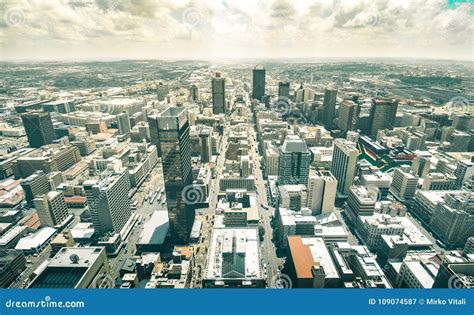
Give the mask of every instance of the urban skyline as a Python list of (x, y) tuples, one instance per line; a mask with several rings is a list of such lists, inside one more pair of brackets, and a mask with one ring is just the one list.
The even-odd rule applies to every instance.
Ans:
[[(306, 288), (453, 289), (474, 287), (474, 80), (472, 69), (472, 4), (466, 2), (369, 0), (299, 1), (256, 1), (254, 6), (238, 1), (66, 0), (58, 1), (0, 1), (3, 13), (0, 79), (0, 288), (111, 288), (134, 289), (189, 288), (270, 288), (279, 289)], [(320, 51), (332, 57), (321, 59)], [(83, 61), (58, 61), (71, 58)]]

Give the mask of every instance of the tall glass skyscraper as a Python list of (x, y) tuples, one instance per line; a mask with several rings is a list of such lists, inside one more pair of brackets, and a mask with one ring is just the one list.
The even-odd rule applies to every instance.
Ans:
[(280, 149), (279, 164), (279, 184), (307, 184), (311, 159), (311, 154), (304, 140), (295, 135), (288, 135)]
[(35, 148), (39, 148), (44, 145), (52, 143), (55, 138), (55, 133), (53, 127), (51, 118), (49, 112), (42, 112), (39, 111), (35, 112), (31, 112), (21, 115), (22, 120), (27, 136), (30, 147)]
[(333, 126), (333, 122), (336, 110), (335, 108), (336, 104), (337, 90), (332, 88), (328, 88), (326, 89), (325, 89), (323, 106), (322, 119), (324, 126), (329, 128)]
[(372, 105), (370, 110), (369, 123), (369, 129), (370, 127), (369, 135), (376, 136), (378, 131), (382, 129), (393, 129), (395, 124), (396, 116), (398, 105), (398, 100), (394, 99), (372, 99)]
[(158, 141), (159, 145), (158, 148), (162, 161), (164, 179), (168, 209), (173, 240), (177, 243), (184, 244), (188, 243), (191, 229), (194, 222), (195, 210), (193, 204), (187, 204), (183, 197), (183, 190), (193, 182), (192, 175), (190, 132), (187, 110), (183, 108), (171, 107), (156, 115)]
[(225, 79), (221, 77), (221, 75), (218, 71), (213, 79), (212, 77), (212, 102), (213, 114), (225, 114), (226, 110), (225, 87)]
[(253, 70), (253, 81), (252, 98), (257, 100), (262, 102), (262, 98), (265, 94), (265, 70), (262, 65), (257, 65)]

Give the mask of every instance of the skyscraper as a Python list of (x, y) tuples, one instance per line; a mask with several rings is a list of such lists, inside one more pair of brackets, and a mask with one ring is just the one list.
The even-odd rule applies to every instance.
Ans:
[(355, 130), (357, 126), (358, 121), (358, 117), (360, 109), (358, 105), (351, 101), (343, 101), (340, 105), (338, 115), (338, 126), (341, 130), (345, 132)]
[(212, 128), (202, 128), (199, 134), (200, 139), (201, 153), (201, 162), (206, 163), (211, 161), (212, 155), (212, 144), (211, 140), (212, 132)]
[(333, 122), (335, 115), (335, 110), (337, 93), (337, 89), (328, 88), (326, 89), (325, 89), (323, 106), (322, 117), (322, 121), (325, 127), (329, 127), (333, 126)]
[(429, 226), (438, 239), (448, 246), (463, 246), (466, 242), (468, 237), (474, 235), (474, 213), (472, 212), (474, 196), (474, 192), (470, 192), (465, 189), (462, 193), (452, 192), (445, 194), (443, 202), (438, 202), (433, 210), (430, 221)]
[(25, 198), (28, 204), (32, 207), (34, 198), (40, 195), (45, 194), (49, 191), (49, 184), (47, 175), (41, 170), (35, 172), (26, 178), (22, 180), (21, 185), (25, 193)]
[(295, 135), (288, 135), (280, 149), (279, 166), (279, 184), (307, 184), (310, 164), (311, 162), (311, 155), (304, 140)]
[(242, 155), (240, 158), (240, 163), (241, 177), (243, 178), (247, 178), (249, 175), (250, 177), (250, 160), (248, 155)]
[(313, 215), (325, 214), (333, 212), (336, 195), (337, 187), (337, 181), (330, 171), (320, 171), (310, 170), (308, 182), (308, 198), (307, 207), (311, 210)]
[(372, 105), (370, 110), (369, 123), (369, 135), (376, 136), (378, 131), (382, 129), (393, 129), (395, 122), (398, 105), (398, 100), (392, 99), (372, 99)]
[(357, 216), (366, 216), (373, 215), (375, 211), (376, 201), (370, 193), (365, 186), (352, 185), (349, 189), (348, 197), (346, 207), (347, 215), (353, 223), (357, 222)]
[(278, 90), (278, 94), (279, 98), (284, 98), (288, 99), (289, 98), (290, 84), (289, 82), (279, 82)]
[(21, 115), (23, 123), (27, 136), (30, 147), (34, 148), (38, 148), (44, 145), (52, 143), (55, 138), (55, 134), (49, 112), (34, 111)]
[(34, 204), (38, 214), (40, 221), (43, 226), (48, 226), (53, 227), (62, 223), (66, 220), (69, 215), (68, 210), (63, 194), (60, 192), (55, 191), (51, 191), (34, 199)]
[(469, 180), (473, 175), (474, 177), (474, 157), (471, 157), (471, 160), (460, 160), (457, 162), (457, 166), (455, 170), (454, 175), (456, 178), (456, 189), (460, 189), (465, 182)]
[(125, 225), (131, 216), (131, 210), (130, 201), (128, 197), (130, 186), (129, 176), (127, 171), (115, 173), (109, 174), (101, 180), (88, 180), (84, 181), (83, 186), (87, 199), (95, 231), (99, 235), (103, 235), (110, 232), (115, 233), (119, 233)]
[(343, 139), (339, 138), (334, 140), (334, 148), (332, 160), (331, 172), (337, 180), (337, 191), (339, 195), (346, 196), (348, 195), (350, 186), (352, 185), (355, 174), (356, 167), (358, 155), (358, 150), (353, 142)]
[(129, 116), (127, 112), (123, 112), (117, 115), (116, 114), (118, 128), (119, 130), (119, 134), (124, 135), (129, 134), (131, 129), (130, 121)]
[(398, 168), (395, 168), (393, 174), (393, 179), (390, 187), (390, 191), (395, 197), (401, 201), (405, 201), (408, 199), (413, 199), (417, 188), (418, 180), (418, 176), (412, 172), (410, 165), (403, 165)]
[(225, 79), (221, 77), (221, 76), (220, 72), (216, 72), (216, 76), (212, 79), (212, 96), (213, 114), (225, 114), (226, 110), (225, 86)]
[(253, 70), (253, 81), (252, 98), (257, 100), (262, 102), (262, 98), (265, 94), (265, 70), (262, 65), (257, 65)]
[(190, 87), (190, 97), (193, 102), (196, 102), (200, 100), (200, 94), (199, 87), (197, 85), (193, 84)]
[(194, 220), (195, 214), (193, 204), (186, 203), (186, 201), (183, 197), (183, 191), (193, 183), (192, 173), (190, 133), (190, 129), (188, 121), (187, 110), (175, 107), (171, 107), (157, 115), (156, 119), (157, 125), (157, 135), (159, 139), (159, 145), (158, 149), (162, 158), (163, 172), (170, 223), (173, 239), (177, 243), (187, 243)]

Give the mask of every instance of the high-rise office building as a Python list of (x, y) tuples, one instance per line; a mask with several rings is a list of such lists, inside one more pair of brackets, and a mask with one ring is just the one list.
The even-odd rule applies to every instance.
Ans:
[(314, 90), (310, 88), (303, 88), (303, 86), (302, 86), (297, 90), (295, 92), (295, 101), (298, 102), (310, 103), (314, 101), (315, 99), (315, 95), (316, 95)]
[(334, 205), (336, 196), (337, 186), (337, 182), (336, 178), (332, 175), (330, 171), (322, 171), (310, 170), (309, 174), (308, 183), (308, 196), (307, 207), (311, 210), (313, 215), (325, 214), (330, 213), (334, 210)]
[(30, 147), (34, 148), (38, 148), (44, 145), (52, 143), (55, 138), (55, 133), (53, 127), (51, 118), (49, 112), (43, 112), (35, 111), (33, 112), (29, 112), (22, 115), (21, 116), (23, 123), (27, 136)]
[(418, 175), (414, 174), (409, 165), (405, 165), (394, 169), (393, 175), (393, 179), (390, 187), (390, 191), (395, 197), (401, 201), (405, 201), (409, 199), (413, 199), (417, 188), (418, 180)]
[(280, 184), (307, 184), (308, 177), (311, 160), (311, 154), (306, 144), (306, 142), (296, 135), (288, 135), (280, 149), (279, 166), (279, 172), (278, 172)]
[(47, 175), (42, 171), (37, 171), (26, 178), (22, 180), (21, 185), (24, 191), (25, 195), (25, 199), (30, 206), (32, 206), (34, 198), (40, 195), (45, 194), (49, 191), (49, 184)]
[(103, 235), (110, 232), (115, 233), (119, 233), (125, 225), (131, 216), (131, 209), (130, 202), (128, 195), (130, 188), (130, 184), (128, 172), (124, 171), (123, 172), (113, 173), (109, 174), (101, 180), (84, 180), (83, 187), (85, 191), (94, 229), (98, 235)]
[(124, 135), (129, 134), (131, 129), (130, 121), (129, 116), (127, 112), (123, 112), (117, 115), (116, 114), (118, 128), (119, 130), (119, 134)]
[(200, 139), (201, 153), (201, 162), (206, 163), (211, 161), (212, 155), (212, 140), (211, 142), (212, 134), (212, 128), (208, 128), (204, 127), (205, 128), (202, 128), (199, 134)]
[(81, 160), (79, 148), (75, 146), (67, 144), (48, 144), (39, 149), (34, 150), (20, 157), (12, 162), (12, 167), (16, 178), (24, 178), (29, 176), (39, 170), (43, 170), (46, 174), (52, 172), (65, 171)]
[(257, 65), (253, 70), (253, 81), (252, 98), (257, 100), (262, 102), (262, 98), (265, 94), (265, 74), (266, 72), (262, 65)]
[(459, 160), (457, 164), (457, 166), (455, 170), (454, 175), (456, 178), (456, 184), (455, 182), (456, 189), (460, 189), (464, 183), (472, 177), (474, 176), (474, 157), (472, 157), (471, 160)]
[(194, 222), (195, 213), (193, 204), (187, 203), (183, 195), (183, 191), (193, 183), (192, 174), (190, 132), (187, 110), (175, 107), (170, 107), (156, 116), (158, 130), (157, 135), (159, 139), (159, 151), (162, 158), (163, 172), (170, 223), (173, 239), (177, 243), (188, 243), (190, 232)]
[(325, 89), (323, 105), (322, 117), (322, 121), (325, 127), (330, 127), (333, 125), (333, 121), (335, 116), (335, 110), (337, 93), (337, 89), (330, 88), (326, 88), (328, 89)]
[(244, 155), (240, 157), (240, 163), (241, 177), (243, 178), (248, 178), (246, 177), (250, 176), (250, 160), (248, 155)]
[(213, 114), (225, 114), (226, 110), (226, 106), (225, 85), (225, 78), (221, 77), (221, 76), (220, 72), (216, 72), (216, 76), (212, 79), (212, 102)]
[(337, 180), (337, 191), (339, 195), (346, 196), (348, 195), (350, 186), (352, 185), (355, 174), (356, 167), (358, 155), (358, 150), (353, 142), (343, 139), (338, 138), (334, 140), (334, 147), (332, 161), (331, 172)]
[(412, 165), (412, 169), (415, 174), (419, 177), (424, 177), (428, 175), (430, 171), (431, 162), (429, 156), (417, 155), (413, 160)]
[(398, 100), (392, 99), (372, 99), (372, 105), (370, 110), (369, 123), (369, 134), (373, 136), (377, 135), (377, 132), (382, 129), (393, 129), (395, 123), (397, 110), (398, 106)]
[(375, 210), (376, 203), (376, 199), (370, 194), (366, 187), (362, 186), (352, 185), (349, 190), (348, 201), (347, 199), (346, 209), (349, 210), (347, 213), (350, 219), (355, 223), (356, 216), (369, 216), (374, 214)]
[[(278, 91), (278, 97), (275, 102), (274, 106), (277, 111), (280, 111), (285, 112), (290, 108), (289, 101), (289, 82), (279, 82)], [(269, 107), (269, 103), (268, 102), (268, 106), (266, 102), (267, 107)]]
[(60, 288), (65, 289), (98, 287), (99, 288), (109, 288), (114, 286), (114, 283), (108, 283), (107, 279), (111, 278), (111, 273), (105, 247), (100, 246), (98, 247), (64, 247), (53, 257), (46, 261), (47, 265), (41, 271), (29, 284), (28, 288), (42, 288), (47, 289)]
[(151, 144), (156, 146), (158, 150), (158, 156), (161, 157), (161, 153), (159, 149), (159, 145), (158, 128), (158, 116), (155, 114), (149, 114), (147, 117), (150, 139)]
[(359, 113), (360, 109), (358, 105), (351, 101), (346, 100), (341, 103), (339, 107), (338, 118), (338, 128), (345, 132), (355, 130), (357, 127)]
[(190, 97), (193, 102), (196, 102), (200, 100), (200, 91), (198, 86), (194, 84), (193, 83), (190, 87)]
[(466, 242), (468, 238), (474, 234), (474, 192), (463, 191), (460, 193), (447, 193), (444, 197), (443, 201), (437, 203), (432, 214), (429, 226), (431, 230), (437, 237), (435, 237), (448, 246), (463, 246)]
[(26, 259), (24, 254), (22, 250), (0, 249), (0, 288), (8, 288), (13, 281), (19, 276), (26, 267)]
[(307, 203), (308, 193), (306, 185), (300, 184), (295, 185), (282, 185), (278, 186), (279, 199), (279, 203), (280, 207), (295, 211), (301, 211), (302, 208), (306, 207)]
[(283, 98), (289, 99), (290, 93), (289, 95), (290, 87), (290, 83), (288, 82), (279, 82), (278, 91), (278, 97), (285, 99)]
[(51, 191), (34, 199), (34, 204), (42, 225), (47, 226), (53, 227), (57, 225), (60, 225), (65, 222), (69, 215), (67, 206), (64, 197), (62, 193), (57, 191)]

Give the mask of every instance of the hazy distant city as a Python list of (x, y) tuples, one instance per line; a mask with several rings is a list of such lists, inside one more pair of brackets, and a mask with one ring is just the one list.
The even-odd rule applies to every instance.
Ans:
[[(48, 49), (39, 44), (37, 57), (24, 55), (13, 33), (32, 31), (36, 4), (24, 2), (24, 6), (4, 8), (5, 35), (0, 64), (0, 287), (5, 288), (351, 288), (473, 288), (474, 282), (474, 81), (472, 61), (465, 58), (467, 50), (458, 50), (452, 60), (444, 56), (455, 50), (441, 45), (439, 58), (385, 54), (324, 57), (297, 56), (301, 47), (289, 42), (290, 53), (264, 56), (240, 51), (246, 58), (204, 58), (201, 47), (188, 46), (188, 57), (156, 58), (132, 54), (127, 59), (108, 50), (109, 60), (100, 55), (100, 48), (88, 55), (85, 39), (77, 38), (78, 55), (48, 58), (49, 48), (62, 49), (63, 42), (52, 38)], [(92, 17), (96, 14), (127, 14), (146, 19), (157, 19), (161, 11), (147, 0), (142, 12), (134, 2), (66, 1), (53, 27), (59, 27), (62, 14)], [(207, 10), (193, 7), (186, 25), (199, 28), (206, 26)], [(290, 2), (274, 1), (272, 17), (294, 19)], [(340, 26), (362, 37), (354, 16)], [(59, 33), (40, 23), (37, 36), (54, 36)], [(466, 14), (472, 23), (469, 7), (461, 6), (442, 14)], [(381, 13), (365, 27), (384, 27), (385, 16)], [(232, 10), (232, 1), (217, 2), (215, 10)], [(25, 35), (25, 46), (34, 46), (33, 36)], [(458, 32), (468, 44), (473, 41)], [(125, 36), (118, 32), (103, 36)], [(83, 32), (93, 40), (92, 32)], [(145, 29), (142, 36), (151, 36)]]

